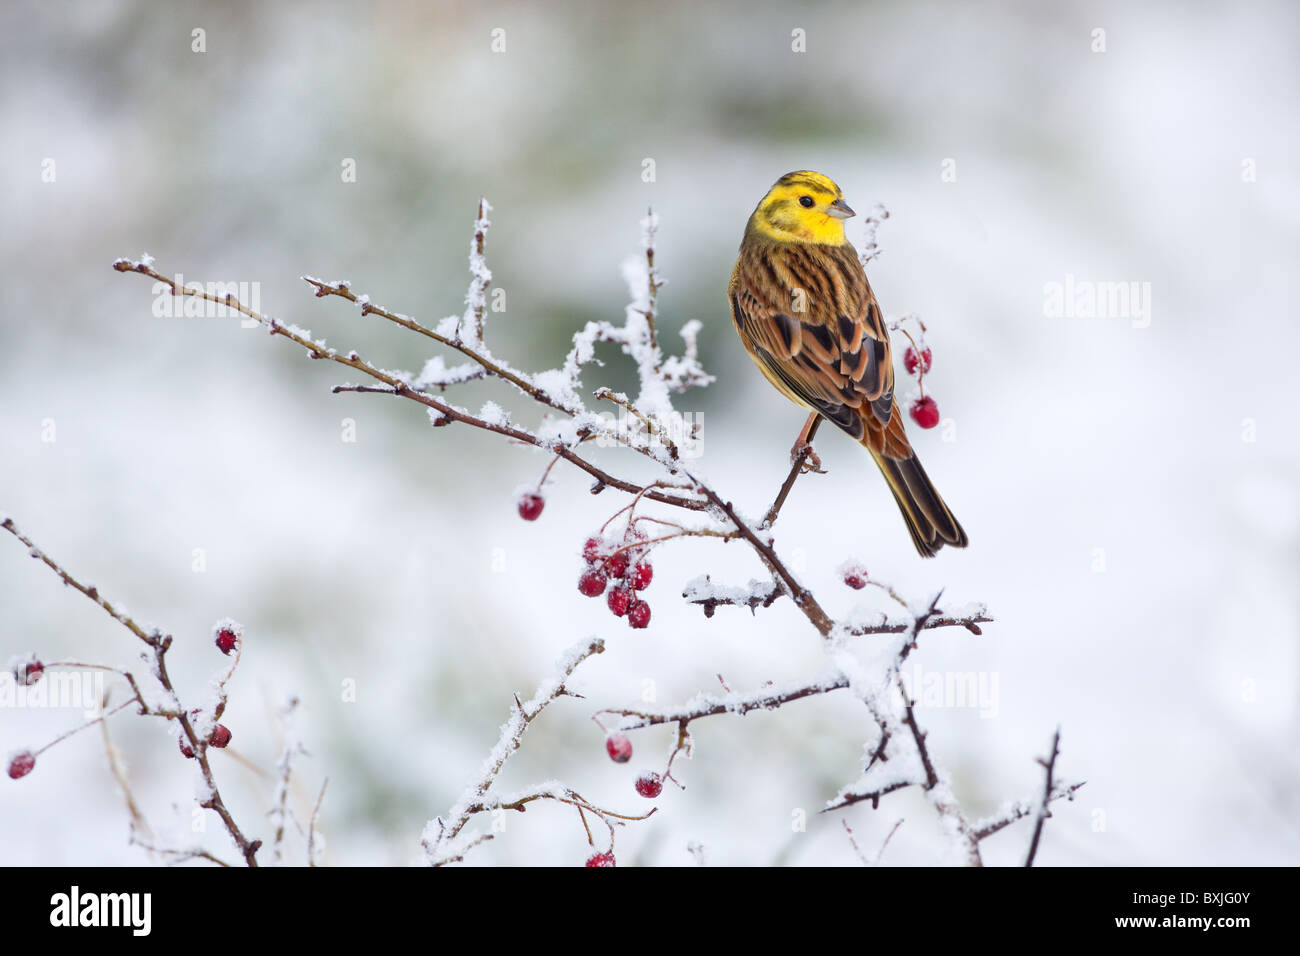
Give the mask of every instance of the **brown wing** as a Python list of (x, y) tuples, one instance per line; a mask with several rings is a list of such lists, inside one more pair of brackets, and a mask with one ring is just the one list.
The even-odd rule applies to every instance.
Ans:
[(893, 365), (883, 317), (853, 247), (765, 242), (750, 236), (742, 248), (730, 288), (733, 318), (743, 341), (763, 372), (788, 398), (815, 410), (868, 447), (894, 458), (907, 458), (912, 453), (898, 416), (893, 415)]

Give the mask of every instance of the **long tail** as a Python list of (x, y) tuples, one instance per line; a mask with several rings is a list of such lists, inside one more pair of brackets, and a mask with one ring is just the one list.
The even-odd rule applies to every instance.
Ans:
[(937, 492), (915, 454), (906, 459), (891, 459), (868, 448), (890, 487), (918, 551), (922, 557), (933, 557), (944, 544), (964, 549), (968, 543), (966, 533)]

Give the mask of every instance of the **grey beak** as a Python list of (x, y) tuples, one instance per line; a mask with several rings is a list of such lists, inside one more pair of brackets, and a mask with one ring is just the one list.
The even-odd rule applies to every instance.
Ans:
[(837, 199), (830, 204), (827, 209), (827, 214), (832, 217), (839, 219), (846, 219), (855, 215), (854, 210), (845, 203), (843, 199)]

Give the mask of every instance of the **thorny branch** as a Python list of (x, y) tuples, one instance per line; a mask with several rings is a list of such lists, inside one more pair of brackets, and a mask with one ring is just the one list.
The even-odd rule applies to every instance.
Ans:
[(1059, 754), (1060, 732), (1059, 727), (1054, 733), (1050, 755), (1046, 760), (1040, 759), (1039, 763), (1045, 770), (1044, 790), (1038, 809), (1032, 838), (1024, 865), (1027, 869), (1033, 865), (1046, 819), (1051, 816), (1050, 806), (1055, 789), (1054, 774), (1056, 761)]
[(463, 833), (476, 815), (498, 809), (523, 811), (528, 803), (538, 800), (551, 800), (574, 807), (580, 814), (591, 813), (607, 825), (612, 843), (615, 826), (621, 821), (646, 819), (650, 813), (639, 816), (624, 815), (596, 806), (572, 789), (556, 783), (543, 784), (507, 797), (492, 797), (490, 792), (504, 764), (520, 746), (524, 735), (534, 720), (553, 702), (561, 696), (572, 696), (566, 683), (578, 666), (589, 657), (604, 652), (604, 641), (593, 638), (569, 648), (559, 663), (556, 676), (541, 685), (533, 698), (522, 703), (517, 696), (497, 743), (481, 768), (478, 779), (469, 786), (449, 812), (446, 821), (440, 816), (429, 824), (422, 839), (428, 864), (438, 866), (460, 861), (468, 850), (493, 838), (493, 833)]
[[(197, 732), (192, 714), (181, 706), (166, 666), (166, 654), (172, 643), (172, 637), (157, 630), (146, 632), (134, 619), (117, 608), (94, 587), (81, 583), (18, 530), (11, 519), (5, 518), (0, 524), (27, 547), (30, 555), (46, 564), (64, 583), (85, 595), (147, 646), (154, 678), (162, 688), (164, 704), (157, 707), (146, 702), (134, 677), (128, 672), (120, 672), (132, 688), (134, 701), (138, 704), (137, 713), (177, 720), (199, 766), (207, 796), (199, 805), (216, 812), (249, 867), (257, 866), (256, 854), (263, 841), (248, 839), (232, 817), (221, 796), (208, 757), (207, 735)], [(183, 851), (190, 856), (208, 856), (203, 852)]]
[[(872, 791), (849, 787), (833, 807), (869, 799), (875, 806), (881, 795), (906, 786), (921, 786), (973, 864), (980, 864), (978, 841), (1013, 821), (1009, 819), (981, 829), (972, 828), (933, 761), (910, 699), (904, 690), (901, 707), (890, 703), (875, 677), (864, 670), (844, 642), (861, 635), (905, 635), (883, 687), (890, 687), (921, 630), (957, 625), (979, 634), (979, 625), (990, 621), (983, 606), (967, 614), (944, 615), (935, 596), (925, 611), (867, 626), (837, 623), (777, 553), (771, 531), (810, 455), (810, 445), (801, 450), (762, 521), (752, 525), (723, 494), (682, 466), (677, 447), (667, 439), (660, 416), (666, 407), (653, 401), (654, 411), (603, 388), (594, 396), (617, 403), (645, 430), (644, 438), (605, 424), (578, 396), (578, 377), (596, 342), (616, 342), (637, 364), (644, 396), (677, 391), (712, 380), (696, 362), (696, 322), (684, 326), (685, 354), (665, 360), (657, 340), (657, 297), (662, 284), (654, 259), (654, 213), (645, 219), (646, 289), (630, 307), (625, 327), (592, 322), (574, 336), (574, 345), (562, 371), (529, 375), (492, 356), (483, 339), (485, 298), (491, 276), (482, 257), (489, 204), (480, 203), (470, 257), (472, 278), (464, 315), (449, 317), (433, 329), (353, 293), (348, 283), (304, 277), (318, 297), (335, 296), (358, 305), (362, 315), (376, 315), (448, 348), (469, 361), (450, 370), (437, 357), (420, 376), (380, 369), (354, 351), (340, 352), (312, 338), (310, 333), (259, 313), (235, 299), (177, 283), (153, 269), (151, 259), (115, 261), (114, 269), (150, 276), (176, 296), (195, 296), (230, 309), (306, 350), (309, 356), (353, 368), (379, 384), (337, 386), (334, 391), (389, 394), (425, 405), (434, 425), (465, 424), (542, 450), (577, 467), (595, 479), (593, 494), (611, 488), (690, 512), (702, 512), (725, 527), (723, 531), (682, 530), (680, 534), (708, 534), (745, 541), (771, 575), (770, 586), (718, 591), (705, 583), (684, 595), (711, 616), (719, 605), (766, 606), (787, 595), (821, 637), (834, 671), (813, 684), (694, 702), (693, 708), (661, 711), (608, 710), (624, 729), (676, 722), (679, 748), (688, 745), (687, 723), (704, 716), (777, 707), (794, 700), (847, 687), (863, 702), (881, 734), (863, 774), (883, 765), (902, 740), (910, 740), (924, 779), (895, 779)], [(518, 702), (480, 776), (447, 816), (431, 822), (422, 840), (431, 863), (438, 865), (462, 859), (466, 852), (492, 836), (466, 832), (473, 815), (496, 807), (522, 810), (527, 802), (547, 798), (577, 807), (585, 828), (588, 811), (606, 822), (628, 819), (592, 806), (573, 791), (558, 784), (539, 786), (506, 800), (486, 796), (531, 721), (555, 698), (565, 693), (564, 682), (582, 660), (601, 649), (597, 640), (569, 658), (561, 677), (526, 705)], [(486, 377), (499, 378), (536, 403), (571, 420), (568, 430), (546, 426), (533, 432), (499, 415), (473, 414), (439, 397), (449, 386)], [(641, 484), (614, 476), (578, 452), (583, 444), (597, 438), (626, 448), (654, 461), (685, 485)], [(863, 254), (869, 259), (877, 253), (873, 240)], [(906, 608), (894, 589), (879, 585)], [(889, 215), (882, 208), (873, 223)]]
[[(1035, 813), (1039, 805), (1026, 801), (1019, 801), (991, 817), (978, 822), (975, 827), (977, 837), (982, 840)], [(1054, 802), (1061, 799), (1073, 800), (1075, 793), (1085, 785), (1086, 780), (1070, 784), (1058, 784), (1053, 787), (1049, 802)]]

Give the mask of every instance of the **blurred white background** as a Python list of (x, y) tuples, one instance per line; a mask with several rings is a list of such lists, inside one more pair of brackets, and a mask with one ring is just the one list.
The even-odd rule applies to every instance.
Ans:
[[(638, 767), (661, 767), (670, 732), (637, 731), (632, 765), (611, 764), (590, 713), (637, 700), (650, 679), (664, 705), (709, 690), (812, 677), (825, 666), (814, 633), (786, 601), (756, 615), (724, 608), (710, 621), (676, 595), (698, 573), (740, 585), (762, 570), (741, 548), (692, 543), (659, 552), (649, 630), (635, 633), (575, 591), (581, 541), (625, 501), (559, 466), (540, 522), (519, 521), (511, 492), (540, 473), (546, 457), (460, 427), (434, 431), (415, 405), (328, 390), (349, 376), (230, 320), (154, 318), (150, 281), (110, 270), (114, 258), (149, 251), (168, 275), (259, 283), (262, 309), (390, 367), (418, 369), (432, 352), (420, 341), (335, 300), (315, 301), (297, 276), (345, 277), (379, 303), (430, 323), (462, 309), (470, 223), (480, 194), (496, 205), (487, 254), (509, 309), (489, 324), (494, 351), (529, 369), (557, 365), (583, 321), (622, 316), (621, 259), (637, 250), (646, 205), (660, 213), (661, 328), (702, 319), (701, 358), (719, 382), (677, 403), (705, 416), (703, 470), (752, 515), (771, 502), (803, 416), (755, 373), (731, 330), (724, 289), (746, 217), (774, 179), (799, 167), (827, 172), (855, 208), (889, 207), (871, 280), (887, 312), (924, 317), (935, 365), (927, 382), (956, 436), (912, 430), (921, 459), (972, 537), (971, 549), (920, 562), (880, 478), (860, 448), (824, 430), (817, 446), (830, 475), (801, 480), (778, 526), (777, 548), (806, 556), (805, 579), (833, 613), (886, 605), (840, 584), (834, 569), (850, 555), (914, 598), (943, 587), (954, 602), (985, 600), (996, 620), (982, 635), (932, 631), (915, 658), (925, 670), (997, 675), (997, 716), (969, 708), (921, 709), (935, 755), (974, 816), (1035, 792), (1053, 728), (1062, 727), (1061, 774), (1089, 784), (1048, 823), (1040, 864), (1293, 864), (1300, 860), (1297, 712), (1300, 495), (1294, 275), (1300, 248), (1300, 10), (1281, 1), (1231, 4), (823, 3), (795, 12), (786, 5), (380, 3), (364, 14), (343, 3), (6, 3), (0, 11), (0, 173), (4, 307), (0, 334), (0, 509), (73, 572), (176, 636), (171, 673), (196, 703), (221, 664), (208, 628), (230, 614), (248, 633), (225, 722), (248, 765), (215, 756), (224, 795), (247, 830), (264, 838), (281, 700), (302, 697), (299, 802), (330, 780), (321, 820), (330, 865), (405, 864), (418, 859), (421, 827), (453, 802), (491, 747), (514, 692), (528, 697), (565, 647), (594, 632), (610, 645), (535, 727), (501, 781), (506, 790), (553, 776), (617, 811), (645, 811), (631, 784)], [(919, 865), (940, 859), (944, 844), (930, 808), (913, 792), (830, 815), (815, 812), (857, 773), (869, 727), (860, 705), (831, 695), (772, 713), (695, 724), (696, 752), (652, 819), (619, 832), (619, 864), (689, 864), (691, 841), (715, 864), (853, 864), (843, 818), (870, 853), (902, 816), (884, 862)], [(0, 781), (0, 864), (142, 864), (94, 729), (46, 752), (29, 778)], [(0, 659), (18, 652), (138, 667), (134, 638), (0, 536)], [(160, 722), (121, 715), (111, 724), (138, 798), (161, 842), (190, 843), (191, 773)], [(469, 858), (470, 864), (580, 864), (589, 851), (573, 811), (538, 806)], [(1066, 280), (1151, 283), (1151, 322), (1044, 315), (1044, 286)], [(0, 709), (0, 753), (40, 744), (77, 723), (75, 712)], [(499, 385), (476, 384), (454, 398), (472, 409), (493, 398), (530, 423), (536, 414)], [(1022, 823), (986, 843), (986, 862), (1018, 862), (1030, 835)], [(630, 387), (630, 368), (611, 351), (585, 384)], [(790, 831), (795, 808), (809, 812), (807, 833)], [(206, 845), (233, 856), (213, 822)]]

